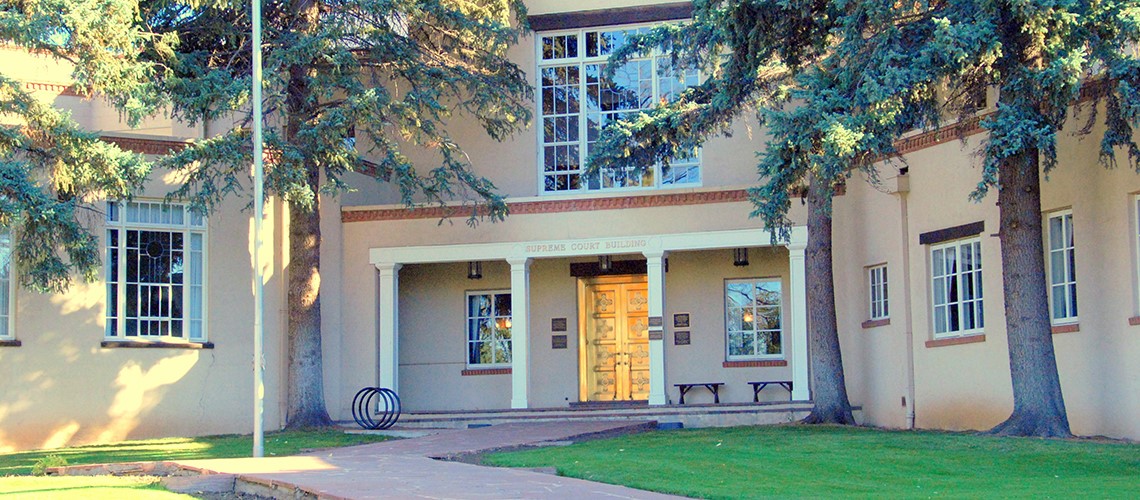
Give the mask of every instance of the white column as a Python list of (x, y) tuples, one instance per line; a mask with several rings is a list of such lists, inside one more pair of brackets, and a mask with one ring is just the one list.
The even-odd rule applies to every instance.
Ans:
[(649, 343), (650, 381), (649, 405), (664, 405), (667, 401), (665, 374), (663, 313), (665, 302), (665, 277), (663, 261), (666, 253), (659, 250), (643, 252), (647, 259), (647, 267), (650, 327), (648, 327)]
[(379, 352), (379, 386), (391, 389), (399, 394), (398, 383), (398, 279), (400, 264), (388, 262), (375, 264), (379, 274), (378, 292)]
[(528, 258), (509, 258), (508, 262), (511, 268), (511, 289), (512, 325), (511, 329), (512, 351), (512, 389), (511, 408), (528, 408), (528, 386), (530, 362), (529, 357), (529, 270), (532, 260)]
[(791, 305), (790, 309), (791, 323), (791, 337), (792, 357), (791, 362), (793, 387), (792, 400), (797, 401), (809, 401), (811, 397), (809, 374), (809, 351), (807, 317), (806, 270), (805, 248), (806, 244), (806, 235), (796, 232), (787, 246), (789, 253)]

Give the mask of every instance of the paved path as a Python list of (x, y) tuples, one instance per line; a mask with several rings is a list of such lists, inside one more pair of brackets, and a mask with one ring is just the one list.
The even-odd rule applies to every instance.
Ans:
[(178, 461), (180, 466), (205, 472), (236, 476), (239, 481), (277, 488), (282, 493), (298, 491), (328, 499), (411, 498), (454, 499), (509, 498), (631, 498), (642, 499), (675, 498), (655, 493), (524, 470), (486, 467), (434, 459), (451, 457), (491, 450), (627, 432), (631, 426), (630, 422), (580, 422), (520, 423), (462, 430), (447, 430), (431, 436), (334, 449), (295, 457), (280, 457)]

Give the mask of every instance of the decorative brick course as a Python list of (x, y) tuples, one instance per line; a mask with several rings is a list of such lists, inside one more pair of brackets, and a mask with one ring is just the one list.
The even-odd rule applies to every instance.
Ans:
[(970, 335), (968, 336), (931, 340), (926, 341), (925, 346), (929, 348), (976, 343), (981, 343), (986, 341), (986, 338), (984, 334), (978, 335)]
[(758, 367), (781, 367), (788, 366), (788, 362), (785, 360), (759, 360), (755, 361), (726, 361), (722, 362), (722, 368), (735, 368)]
[(470, 376), (493, 375), (503, 375), (512, 374), (512, 368), (494, 368), (492, 369), (464, 369), (461, 373), (462, 376)]

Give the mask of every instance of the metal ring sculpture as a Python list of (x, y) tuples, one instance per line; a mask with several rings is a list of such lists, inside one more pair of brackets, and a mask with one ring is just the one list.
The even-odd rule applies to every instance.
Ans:
[(388, 429), (397, 422), (401, 413), (401, 404), (398, 396), (392, 389), (375, 387), (365, 387), (356, 394), (353, 401), (352, 410), (354, 421), (363, 428), (375, 430)]

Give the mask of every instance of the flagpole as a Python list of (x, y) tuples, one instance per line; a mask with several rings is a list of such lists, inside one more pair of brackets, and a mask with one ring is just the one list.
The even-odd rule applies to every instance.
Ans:
[(262, 130), (263, 117), (262, 100), (262, 7), (261, 0), (252, 0), (252, 89), (254, 188), (253, 260), (254, 274), (254, 358), (253, 362), (254, 378), (254, 406), (253, 457), (264, 457), (264, 374), (265, 370), (263, 341), (264, 337), (263, 324), (264, 308), (263, 285), (263, 272), (260, 260), (262, 245), (262, 227), (264, 216), (264, 173), (263, 154), (264, 150)]

